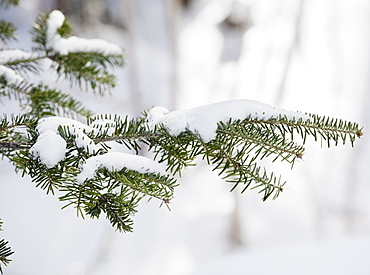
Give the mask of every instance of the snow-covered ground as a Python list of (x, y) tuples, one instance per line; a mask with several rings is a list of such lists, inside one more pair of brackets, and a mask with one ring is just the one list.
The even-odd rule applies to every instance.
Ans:
[[(97, 113), (137, 114), (156, 105), (172, 108), (172, 88), (176, 87), (176, 109), (191, 108), (224, 100), (237, 99), (257, 100), (286, 110), (316, 113), (356, 121), (365, 127), (365, 136), (352, 148), (348, 145), (327, 149), (309, 139), (303, 162), (296, 163), (294, 169), (279, 163), (270, 164), (266, 162), (267, 169), (279, 172), (288, 181), (287, 188), (275, 201), (260, 202), (260, 195), (252, 190), (243, 194), (229, 192), (230, 188), (204, 165), (185, 171), (178, 187), (170, 211), (153, 201), (141, 205), (137, 214), (133, 233), (123, 234), (115, 232), (106, 220), (83, 220), (77, 217), (74, 209), (59, 210), (63, 205), (54, 197), (35, 187), (27, 178), (21, 179), (4, 160), (0, 165), (0, 216), (4, 222), (4, 230), (0, 235), (9, 241), (15, 252), (12, 263), (4, 270), (7, 275), (92, 274), (279, 274), (370, 274), (370, 267), (367, 258), (370, 253), (370, 196), (369, 149), (366, 130), (369, 126), (369, 104), (370, 40), (367, 29), (370, 24), (370, 4), (367, 0), (321, 1), (246, 0), (240, 2), (248, 7), (252, 24), (244, 33), (236, 32), (230, 37), (220, 23), (227, 17), (231, 0), (197, 0), (184, 14), (184, 20), (179, 27), (177, 69), (179, 73), (176, 86), (172, 80), (173, 67), (166, 1), (156, 0), (137, 0), (136, 5), (134, 50), (128, 40), (130, 36), (108, 28), (87, 34), (86, 38), (97, 37), (123, 44), (127, 49), (128, 65), (120, 74), (119, 87), (104, 99), (82, 94), (75, 94)], [(22, 50), (29, 50), (28, 24), (39, 7), (49, 9), (52, 1), (23, 1), (19, 10), (1, 11), (1, 16), (18, 24), (20, 28), (19, 35), (27, 38)], [(16, 108), (4, 99), (5, 105), (0, 105), (0, 112), (11, 112)], [(240, 55), (232, 55), (240, 47)], [(133, 75), (139, 84), (132, 83)], [(137, 71), (130, 71), (133, 66)]]

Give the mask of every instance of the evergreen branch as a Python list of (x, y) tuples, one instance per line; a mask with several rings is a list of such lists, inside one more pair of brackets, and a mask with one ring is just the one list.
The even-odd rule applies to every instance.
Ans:
[(23, 60), (6, 64), (7, 66), (19, 74), (23, 76), (27, 76), (27, 72), (29, 72), (37, 74), (39, 71), (40, 70), (39, 65), (36, 60), (28, 59), (24, 59), (26, 60)]
[(219, 175), (226, 174), (223, 178), (228, 182), (234, 183), (234, 187), (230, 190), (232, 191), (242, 182), (245, 186), (242, 191), (242, 193), (248, 188), (253, 181), (256, 185), (250, 189), (261, 188), (259, 193), (264, 192), (263, 201), (265, 201), (269, 196), (275, 192), (274, 200), (282, 190), (282, 186), (286, 183), (281, 183), (281, 180), (276, 178), (276, 177), (272, 172), (269, 176), (265, 170), (261, 173), (261, 167), (257, 163), (253, 163), (255, 157), (248, 161), (249, 155), (245, 154), (236, 153), (232, 146), (229, 144), (225, 144), (216, 139), (208, 143), (201, 143), (204, 147), (204, 155), (207, 159), (207, 163), (214, 165), (213, 170), (220, 170)]
[[(125, 168), (120, 171), (112, 172), (105, 170), (104, 172), (105, 176), (109, 177), (132, 189), (133, 190), (147, 196), (155, 198), (161, 200), (165, 203), (169, 203), (172, 198), (176, 180), (167, 176), (163, 176), (158, 174), (150, 173), (141, 173), (131, 170)], [(99, 172), (97, 174), (99, 177)]]
[(147, 140), (153, 137), (156, 137), (157, 135), (148, 129), (144, 120), (140, 118), (138, 119), (129, 119), (127, 116), (123, 119), (116, 115), (100, 115), (88, 119), (87, 124), (97, 130), (97, 132), (92, 138), (95, 143), (103, 143), (111, 141), (116, 141), (117, 143), (125, 145), (129, 150), (135, 150), (136, 154), (141, 150), (140, 144), (148, 144)]
[[(108, 193), (100, 196), (98, 201), (100, 202), (95, 205), (95, 208), (99, 208), (105, 212), (107, 219), (111, 222), (112, 226), (116, 228), (117, 231), (122, 232), (131, 232), (133, 223), (132, 219), (130, 217), (135, 213), (128, 208), (124, 207), (129, 204), (133, 205), (137, 205), (137, 201), (135, 201), (135, 196), (132, 197), (130, 203), (124, 202), (117, 196), (110, 193)], [(87, 212), (89, 213), (89, 209)]]
[(7, 81), (4, 77), (0, 77), (0, 94), (1, 96), (5, 96), (11, 99), (13, 98), (17, 100), (21, 103), (28, 96), (28, 92), (31, 88), (32, 90), (33, 85), (24, 81), (16, 85), (12, 84), (9, 85)]
[(25, 134), (25, 132), (23, 128), (28, 129), (36, 126), (37, 122), (36, 120), (32, 118), (27, 115), (20, 115), (18, 116), (10, 116), (10, 119), (6, 116), (0, 119), (0, 155), (5, 156), (11, 158), (15, 151), (19, 150), (28, 149), (31, 147), (29, 143), (29, 138)]
[(166, 171), (169, 171), (173, 174), (179, 174), (181, 177), (181, 170), (186, 167), (195, 165), (193, 161), (196, 155), (194, 153), (199, 147), (198, 140), (196, 136), (189, 131), (184, 132), (177, 136), (170, 135), (167, 129), (166, 130), (163, 125), (156, 128), (154, 132), (157, 135), (153, 137), (149, 137), (148, 141), (149, 147), (149, 151), (154, 151), (154, 159), (158, 159), (158, 163), (166, 162)]
[(304, 124), (303, 128), (304, 127), (307, 133), (311, 133), (315, 138), (317, 140), (315, 132), (316, 132), (320, 135), (322, 140), (327, 140), (328, 146), (330, 148), (330, 141), (334, 141), (336, 146), (341, 139), (344, 145), (348, 136), (353, 148), (355, 139), (361, 137), (363, 134), (362, 130), (357, 123), (350, 122), (323, 116), (319, 116), (314, 114), (308, 114), (313, 119)]
[(3, 272), (1, 264), (2, 264), (5, 266), (7, 266), (10, 262), (12, 260), (8, 258), (15, 252), (11, 251), (11, 248), (6, 245), (8, 245), (8, 241), (3, 240), (5, 239), (0, 239), (0, 273), (3, 274)]
[(52, 66), (53, 70), (55, 70), (60, 77), (62, 75), (72, 83), (70, 84), (78, 85), (80, 89), (93, 90), (91, 91), (97, 92), (102, 95), (104, 94), (105, 90), (109, 90), (116, 85), (116, 77), (112, 74), (108, 73), (105, 69), (92, 62), (90, 58), (93, 54), (98, 60), (98, 56), (103, 56), (99, 53), (70, 53), (67, 55), (59, 55), (57, 54), (50, 58), (55, 62)]
[(9, 119), (5, 114), (4, 116), (0, 121), (0, 134), (3, 132), (9, 131), (11, 129), (18, 127), (23, 127), (32, 128), (36, 127), (38, 120), (30, 116), (27, 114), (23, 115), (11, 115)]
[(34, 73), (36, 74), (41, 70), (39, 65), (39, 61), (48, 58), (48, 56), (40, 53), (37, 57), (31, 57), (22, 59), (10, 60), (7, 62), (3, 64), (20, 74), (24, 76), (28, 72)]
[(15, 34), (16, 28), (13, 24), (13, 23), (5, 21), (6, 20), (0, 20), (0, 40), (6, 43), (7, 42), (11, 40), (16, 40), (17, 38), (17, 36)]
[(48, 14), (46, 13), (41, 13), (36, 19), (32, 26), (31, 31), (32, 41), (35, 43), (39, 45), (38, 48), (46, 52), (47, 51), (46, 47), (47, 41), (47, 24)]
[(54, 195), (56, 190), (58, 190), (64, 185), (76, 182), (75, 178), (77, 173), (77, 169), (70, 164), (74, 163), (75, 159), (69, 156), (64, 160), (60, 162), (54, 167), (49, 168), (41, 162), (40, 158), (36, 158), (27, 150), (22, 150), (16, 153), (18, 154), (12, 158), (12, 160), (16, 167), (16, 171), (22, 171), (22, 177), (26, 174), (30, 176), (32, 180), (36, 185), (36, 187), (40, 187), (41, 189), (46, 190), (46, 194), (50, 193)]
[(67, 193), (59, 198), (62, 201), (70, 201), (65, 207), (71, 205), (76, 205), (77, 211), (83, 215), (82, 208), (87, 215), (93, 218), (98, 218), (102, 211), (106, 214), (107, 218), (116, 229), (123, 232), (132, 231), (132, 220), (130, 216), (134, 215), (139, 201), (146, 196), (157, 198), (168, 204), (173, 195), (173, 189), (175, 186), (175, 180), (168, 177), (150, 173), (141, 173), (124, 168), (119, 171), (110, 171), (105, 168), (101, 168), (96, 171), (96, 176), (88, 180), (82, 185), (74, 183), (65, 184), (59, 191)]
[(300, 135), (304, 144), (308, 135), (313, 136), (316, 142), (319, 139), (327, 142), (328, 147), (330, 147), (330, 142), (333, 140), (336, 146), (340, 140), (345, 144), (348, 137), (353, 147), (355, 139), (360, 137), (363, 135), (362, 130), (357, 123), (355, 123), (327, 117), (309, 114), (310, 119), (305, 121), (301, 120), (290, 120), (285, 116), (281, 116), (278, 118), (273, 118), (266, 120), (256, 120), (248, 118), (243, 121), (243, 124), (257, 124), (269, 131), (279, 131), (285, 139), (285, 134), (290, 134), (292, 141), (295, 132)]
[(240, 120), (237, 121), (225, 123), (220, 122), (216, 131), (219, 135), (220, 143), (229, 144), (230, 149), (237, 149), (239, 155), (248, 155), (254, 152), (254, 156), (251, 161), (253, 161), (261, 155), (261, 159), (269, 156), (272, 154), (276, 154), (274, 161), (279, 157), (286, 161), (293, 164), (296, 158), (301, 158), (304, 151), (303, 147), (287, 140), (276, 133), (272, 131), (266, 130), (253, 124), (242, 124)]
[[(0, 273), (3, 274), (2, 265), (6, 266), (10, 263), (11, 259), (8, 258), (14, 253), (8, 245), (8, 241), (3, 240), (5, 239), (0, 239)], [(2, 225), (3, 223), (0, 218), (0, 231), (2, 231)]]
[(0, 141), (0, 148), (9, 149), (13, 149), (17, 150), (28, 149), (31, 147), (28, 143), (22, 142), (23, 143), (19, 142), (4, 141)]
[(68, 115), (73, 117), (76, 115), (80, 115), (84, 117), (88, 117), (92, 115), (92, 112), (85, 108), (82, 103), (70, 96), (55, 89), (52, 89), (45, 85), (41, 84), (35, 86), (24, 81), (17, 85), (7, 85), (7, 83), (0, 78), (0, 92), (2, 91), (3, 96), (13, 97), (21, 102), (21, 106), (30, 108), (29, 115), (37, 117), (41, 117), (49, 115)]
[[(91, 90), (100, 94), (104, 94), (105, 91), (115, 86), (116, 82), (115, 76), (107, 71), (108, 67), (122, 67), (124, 64), (124, 60), (123, 55), (119, 55), (105, 54), (97, 52), (70, 52), (66, 55), (50, 52), (47, 46), (47, 24), (48, 14), (44, 13), (37, 18), (32, 30), (33, 41), (39, 45), (39, 48), (46, 52), (47, 57), (53, 61), (52, 69), (56, 71), (59, 76), (63, 76), (74, 85), (78, 85), (80, 89)], [(63, 24), (58, 30), (59, 35), (64, 38), (70, 36), (72, 32), (72, 28), (66, 19)]]
[[(47, 21), (49, 17), (49, 13), (40, 13), (36, 19), (35, 22), (32, 27), (31, 31), (32, 41), (39, 45), (38, 46), (37, 48), (42, 50), (49, 54), (49, 52), (47, 48), (47, 43), (48, 39), (47, 34)], [(65, 38), (71, 36), (73, 30), (71, 25), (68, 20), (64, 20), (62, 26), (58, 29), (58, 33), (61, 37)]]
[(16, 5), (15, 6), (19, 4), (19, 0), (1, 0), (1, 4), (0, 5), (3, 6), (5, 7), (3, 8), (8, 8), (12, 5)]
[(56, 90), (40, 84), (36, 87), (33, 87), (29, 92), (29, 105), (31, 108), (30, 114), (35, 116), (40, 117), (48, 115), (72, 115), (77, 114), (86, 117), (92, 116), (92, 112), (86, 109), (81, 103), (70, 96), (65, 94), (60, 91)]

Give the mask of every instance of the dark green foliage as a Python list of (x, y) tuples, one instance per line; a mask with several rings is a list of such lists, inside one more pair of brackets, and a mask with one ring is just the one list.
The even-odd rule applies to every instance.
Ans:
[(30, 145), (30, 139), (28, 135), (25, 135), (26, 129), (31, 129), (37, 126), (37, 119), (33, 118), (28, 115), (22, 115), (12, 116), (8, 117), (4, 115), (0, 122), (0, 154), (2, 158), (6, 157), (11, 159), (19, 150), (26, 149), (28, 150), (31, 146)]
[[(87, 125), (92, 126), (96, 129), (95, 134), (93, 138), (96, 143), (104, 144), (105, 142), (114, 141), (120, 144), (124, 145), (130, 150), (134, 150), (137, 155), (140, 151), (143, 144), (149, 145), (148, 139), (152, 137), (156, 136), (156, 134), (149, 130), (146, 124), (144, 119), (139, 118), (135, 119), (126, 117), (123, 120), (120, 116), (107, 114), (105, 115), (100, 115), (92, 117), (87, 120)], [(97, 125), (93, 126), (93, 123), (98, 120), (107, 121), (104, 125)], [(110, 135), (108, 134), (108, 130), (114, 128), (114, 133)], [(114, 121), (112, 123), (108, 121)]]
[(293, 140), (295, 131), (300, 135), (304, 144), (308, 135), (312, 136), (317, 140), (325, 141), (330, 147), (330, 141), (334, 141), (336, 146), (340, 139), (345, 142), (347, 137), (353, 143), (355, 139), (362, 135), (362, 130), (357, 124), (336, 119), (328, 119), (319, 117), (315, 115), (310, 115), (310, 121), (290, 120), (284, 116), (263, 120), (248, 118), (241, 120), (230, 121), (226, 123), (220, 122), (218, 125), (216, 138), (207, 143), (203, 142), (197, 135), (187, 130), (176, 136), (171, 136), (163, 125), (156, 128), (154, 136), (149, 136), (148, 141), (150, 145), (149, 149), (154, 151), (155, 157), (160, 162), (166, 162), (167, 170), (173, 173), (180, 173), (184, 167), (195, 165), (194, 159), (199, 156), (209, 164), (213, 166), (213, 170), (217, 170), (221, 176), (229, 182), (234, 183), (233, 191), (241, 182), (244, 186), (241, 193), (253, 184), (252, 189), (257, 189), (262, 194), (265, 201), (272, 194), (274, 199), (282, 192), (285, 181), (281, 181), (281, 176), (277, 177), (274, 173), (269, 173), (259, 165), (258, 161), (269, 156), (274, 161), (278, 160), (285, 161), (293, 165), (296, 159), (302, 158), (304, 151), (304, 147)]
[(4, 41), (2, 42), (7, 42), (10, 40), (15, 40), (16, 38), (15, 32), (16, 30), (15, 26), (11, 23), (3, 20), (0, 20), (0, 40)]
[(73, 32), (73, 28), (72, 27), (68, 20), (64, 20), (64, 21), (62, 25), (58, 30), (58, 33), (61, 37), (66, 38), (71, 36)]
[(116, 77), (107, 71), (107, 65), (119, 66), (123, 66), (123, 56), (105, 56), (99, 53), (82, 53), (70, 53), (67, 55), (62, 55), (56, 54), (53, 56), (48, 56), (56, 63), (53, 63), (52, 68), (57, 72), (59, 76), (62, 76), (69, 80), (71, 84), (76, 84), (79, 88), (89, 90), (89, 89), (102, 95), (112, 87), (115, 87)]
[(173, 191), (176, 184), (174, 179), (170, 177), (152, 173), (141, 173), (131, 170), (125, 168), (119, 171), (110, 171), (105, 168), (101, 168), (96, 171), (96, 177), (89, 179), (83, 184), (78, 184), (74, 183), (64, 184), (60, 191), (67, 193), (59, 198), (60, 200), (68, 202), (67, 206), (74, 205), (82, 216), (85, 214), (93, 218), (99, 218), (101, 213), (103, 212), (116, 230), (125, 232), (132, 231), (133, 222), (131, 217), (136, 213), (136, 208), (140, 200), (145, 197), (158, 199), (167, 205), (173, 197)]
[[(8, 241), (3, 240), (5, 239), (0, 239), (0, 273), (3, 274), (2, 265), (6, 265), (5, 266), (12, 260), (8, 258), (15, 252), (11, 251), (11, 248), (6, 245), (8, 245)], [(0, 218), (0, 231), (2, 231), (2, 223), (3, 223)]]
[[(36, 20), (31, 32), (32, 33), (33, 41), (38, 45), (37, 49), (44, 51), (46, 57), (53, 61), (51, 68), (52, 70), (57, 72), (58, 76), (65, 78), (72, 84), (74, 84), (83, 89), (91, 90), (100, 94), (103, 94), (111, 88), (115, 86), (116, 82), (116, 77), (109, 72), (109, 68), (116, 67), (122, 67), (124, 64), (124, 59), (123, 55), (108, 55), (97, 52), (73, 52), (63, 55), (50, 51), (47, 47), (47, 29), (46, 25), (48, 17), (48, 13), (42, 13)], [(62, 26), (58, 29), (58, 33), (64, 38), (69, 37), (72, 33), (72, 28), (69, 22), (65, 20)]]
[(47, 23), (48, 13), (41, 13), (36, 19), (34, 23), (32, 25), (31, 33), (32, 37), (32, 41), (38, 45), (34, 48), (36, 49), (47, 52), (46, 43), (47, 45)]
[[(15, 39), (17, 38), (15, 33), (16, 29), (14, 25), (10, 22), (0, 19), (0, 40), (5, 43)], [(9, 8), (12, 5), (18, 5), (19, 0), (1, 0), (0, 5), (1, 6), (5, 8)]]
[(51, 115), (66, 115), (73, 116), (74, 114), (78, 114), (85, 117), (88, 117), (92, 115), (91, 111), (87, 110), (82, 104), (82, 103), (74, 99), (70, 96), (59, 91), (55, 89), (51, 89), (47, 86), (41, 84), (36, 87), (34, 87), (30, 90), (29, 97), (29, 102), (26, 104), (31, 107), (29, 114), (34, 116), (41, 117)]
[(93, 114), (78, 101), (71, 96), (60, 91), (49, 87), (40, 83), (36, 86), (25, 81), (17, 85), (8, 85), (5, 79), (0, 77), (0, 97), (4, 96), (9, 98), (13, 98), (19, 101), (21, 106), (27, 107), (29, 116), (40, 117), (51, 115), (66, 115), (74, 117), (79, 116), (88, 117)]

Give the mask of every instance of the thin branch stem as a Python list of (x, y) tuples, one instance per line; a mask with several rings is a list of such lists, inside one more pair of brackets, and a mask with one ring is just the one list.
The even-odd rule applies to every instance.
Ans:
[(27, 143), (21, 142), (16, 142), (0, 141), (0, 148), (13, 149), (17, 150), (28, 149), (32, 147)]

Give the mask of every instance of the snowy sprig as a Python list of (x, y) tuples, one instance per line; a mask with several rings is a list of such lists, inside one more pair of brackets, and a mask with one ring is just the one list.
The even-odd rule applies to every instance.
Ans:
[[(270, 197), (276, 198), (283, 190), (285, 182), (273, 172), (268, 172), (260, 165), (259, 160), (269, 157), (272, 161), (281, 160), (293, 165), (296, 160), (302, 158), (307, 136), (312, 136), (317, 140), (334, 141), (336, 146), (339, 140), (345, 142), (347, 138), (352, 142), (362, 135), (362, 130), (357, 124), (335, 119), (322, 118), (315, 115), (279, 110), (259, 102), (244, 100), (234, 100), (181, 111), (169, 112), (163, 108), (156, 108), (146, 113), (144, 117), (132, 119), (109, 115), (102, 115), (89, 118), (86, 124), (72, 119), (60, 117), (50, 117), (40, 120), (38, 125), (28, 124), (28, 140), (22, 146), (13, 147), (19, 151), (13, 159), (18, 169), (31, 176), (34, 182), (48, 193), (54, 193), (57, 189), (66, 193), (60, 197), (70, 205), (75, 205), (81, 214), (97, 218), (103, 211), (118, 230), (131, 230), (132, 221), (130, 216), (136, 212), (135, 207), (143, 197), (160, 199), (163, 203), (168, 204), (172, 198), (176, 181), (173, 176), (181, 173), (183, 169), (196, 164), (195, 159), (199, 157), (206, 161), (223, 179), (234, 184), (233, 191), (236, 186), (243, 185), (242, 192), (248, 189), (257, 189), (264, 201)], [(154, 153), (151, 159), (133, 154), (111, 151), (111, 142), (116, 142), (138, 154), (144, 145)], [(133, 203), (123, 208), (118, 207), (122, 198)], [(294, 140), (295, 133), (300, 134), (303, 144), (297, 144)], [(4, 129), (10, 126), (4, 125)]]
[[(263, 201), (272, 195), (275, 199), (281, 192), (285, 183), (280, 177), (268, 172), (259, 164), (259, 160), (269, 158), (273, 161), (279, 160), (287, 162), (293, 165), (296, 160), (302, 158), (305, 148), (293, 140), (294, 132), (300, 134), (304, 143), (307, 135), (337, 142), (340, 137), (345, 141), (347, 135), (352, 143), (356, 137), (360, 137), (362, 132), (358, 125), (340, 120), (328, 120), (296, 112), (286, 112), (258, 102), (245, 100), (234, 100), (171, 113), (162, 108), (156, 108), (148, 112), (144, 118), (131, 119), (108, 115), (91, 117), (85, 125), (72, 119), (52, 117), (40, 120), (39, 125), (35, 127), (37, 138), (29, 151), (28, 162), (35, 161), (49, 169), (47, 173), (67, 162), (73, 164), (73, 173), (68, 175), (69, 180), (75, 184), (82, 184), (98, 180), (103, 187), (108, 175), (113, 178), (109, 180), (127, 179), (127, 175), (122, 176), (123, 170), (139, 175), (154, 174), (166, 176), (165, 170), (172, 175), (181, 174), (182, 169), (196, 164), (195, 160), (198, 156), (202, 158), (227, 181), (234, 184), (233, 189), (240, 184), (244, 185), (242, 192), (249, 188), (256, 189), (263, 194)], [(149, 150), (153, 152), (153, 160), (135, 155), (111, 151), (109, 142), (116, 142), (123, 145), (129, 150), (139, 153), (143, 145), (147, 145)], [(169, 199), (139, 188), (123, 180), (123, 182), (142, 195), (156, 197), (168, 203)], [(41, 171), (27, 172), (35, 175), (42, 181), (41, 185), (51, 190), (50, 185), (59, 188), (64, 184), (43, 183), (53, 177), (49, 175), (43, 178), (38, 175)], [(158, 169), (159, 162), (165, 164), (165, 168)], [(113, 177), (118, 172), (121, 176)]]
[(66, 78), (72, 83), (84, 89), (90, 89), (101, 94), (115, 86), (116, 81), (116, 77), (108, 71), (109, 67), (120, 67), (124, 65), (124, 52), (123, 48), (113, 43), (100, 39), (88, 39), (72, 36), (72, 28), (64, 16), (60, 11), (55, 10), (48, 14), (44, 13), (37, 18), (32, 30), (33, 40), (38, 46), (38, 49), (45, 52), (47, 57), (53, 61), (51, 68), (56, 71), (59, 76)]
[(90, 116), (91, 114), (81, 103), (69, 95), (63, 92), (39, 83), (33, 83), (28, 80), (29, 76), (27, 73), (38, 73), (40, 69), (39, 64), (44, 59), (51, 60), (50, 70), (57, 73), (57, 77), (66, 79), (71, 83), (82, 89), (91, 90), (102, 95), (116, 85), (116, 78), (109, 70), (114, 67), (121, 67), (124, 63), (122, 47), (100, 39), (83, 39), (72, 35), (72, 27), (60, 11), (53, 11), (49, 13), (44, 13), (37, 18), (32, 30), (33, 41), (38, 45), (33, 52), (28, 52), (18, 49), (0, 49), (0, 96), (6, 96), (19, 100), (21, 105), (33, 115), (40, 117), (47, 115), (61, 115), (59, 114)]

